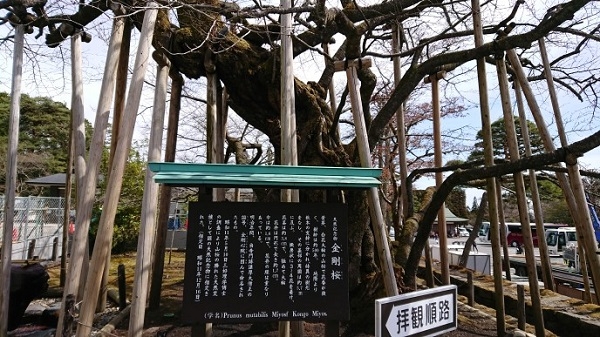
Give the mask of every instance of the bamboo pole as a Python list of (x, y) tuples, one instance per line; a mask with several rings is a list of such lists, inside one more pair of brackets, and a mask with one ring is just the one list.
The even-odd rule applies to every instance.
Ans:
[[(545, 240), (545, 231), (543, 225), (544, 221), (542, 208), (539, 193), (536, 174), (535, 170), (531, 169), (528, 171), (530, 182), (531, 197), (533, 204), (536, 227), (538, 228), (537, 233), (538, 238), (543, 238), (542, 240), (538, 240), (538, 245), (540, 249), (542, 277), (545, 288), (554, 291), (555, 287), (553, 279), (547, 244)], [(519, 82), (515, 80), (514, 84), (514, 88), (519, 116), (519, 120), (522, 134), (526, 157), (532, 156), (532, 152), (527, 122)]]
[[(565, 196), (571, 214), (575, 221), (576, 229), (578, 237), (578, 242), (582, 243), (585, 255), (587, 256), (590, 264), (589, 268), (592, 272), (592, 278), (595, 284), (600, 278), (600, 259), (596, 252), (597, 243), (595, 241), (595, 236), (593, 231), (591, 219), (587, 205), (576, 158), (575, 156), (569, 156), (566, 161), (569, 178), (562, 172), (555, 173)], [(556, 150), (554, 145), (534, 96), (518, 57), (514, 50), (509, 50), (507, 54), (517, 77), (521, 85), (522, 90), (534, 118), (547, 153)], [(600, 292), (595, 292), (597, 299), (600, 304)]]
[[(161, 292), (164, 264), (164, 260), (169, 212), (171, 199), (171, 187), (166, 185), (161, 184), (159, 188), (158, 225), (155, 243), (155, 249), (151, 288), (150, 292), (149, 307), (155, 309), (160, 306)], [(166, 142), (164, 160), (166, 162), (175, 162), (177, 136), (179, 115), (181, 103), (181, 94), (184, 82), (182, 75), (171, 73), (171, 90)]]
[[(431, 83), (432, 89), (433, 132), (434, 144), (434, 167), (443, 167), (442, 156), (441, 131), (441, 117), (439, 91), (439, 80), (444, 78), (445, 74), (443, 71), (429, 76), (425, 79), (425, 83)], [(448, 247), (448, 234), (445, 216), (445, 204), (443, 203), (438, 212), (437, 221), (437, 225), (439, 236), (440, 252), (441, 283), (445, 285), (450, 284), (449, 264)], [(443, 174), (441, 171), (435, 173), (436, 188), (439, 188), (443, 181)]]
[(113, 226), (119, 195), (121, 191), (124, 168), (129, 154), (135, 121), (140, 100), (146, 69), (150, 59), (150, 51), (153, 32), (158, 10), (156, 3), (150, 2), (147, 6), (141, 31), (140, 39), (127, 100), (124, 118), (121, 125), (117, 147), (107, 186), (107, 190), (102, 212), (86, 285), (86, 289), (81, 307), (79, 324), (76, 337), (86, 337), (90, 335), (94, 311), (100, 286), (101, 276), (109, 249), (108, 245), (113, 232)]
[[(156, 229), (156, 219), (158, 195), (158, 184), (153, 181), (153, 174), (148, 168), (146, 172), (141, 214), (142, 214), (136, 259), (136, 265), (132, 293), (131, 312), (129, 322), (128, 337), (142, 337), (144, 319), (148, 290), (148, 283), (151, 266), (152, 245), (154, 241)], [(169, 60), (163, 55), (155, 52), (154, 56), (158, 64), (157, 69), (155, 92), (153, 107), (153, 112), (148, 149), (148, 163), (160, 161), (161, 153), (166, 99), (170, 64)]]
[[(384, 284), (387, 296), (393, 296), (398, 294), (398, 292), (392, 260), (385, 228), (385, 224), (380, 206), (378, 188), (368, 188), (368, 196), (369, 210), (376, 243), (378, 257), (379, 257)], [(348, 66), (346, 72), (354, 122), (356, 131), (357, 144), (361, 165), (363, 167), (371, 167), (370, 152), (359, 87), (359, 83), (356, 66), (361, 63), (364, 66), (370, 66), (370, 59), (366, 59), (367, 62), (356, 61), (348, 62)], [(343, 68), (346, 62), (336, 62), (337, 67)]]
[(25, 25), (16, 25), (15, 30), (12, 75), (10, 109), (8, 140), (5, 190), (3, 239), (1, 254), (2, 259), (0, 285), (0, 337), (7, 337), (10, 288), (12, 257), (12, 234), (14, 226), (14, 213), (15, 197), (17, 174), (17, 160), (19, 129), (20, 107), (21, 89), (23, 58)]
[[(528, 212), (528, 206), (523, 173), (519, 171), (513, 174), (519, 212), (519, 217), (522, 227), (525, 254), (532, 306), (533, 315), (535, 320), (535, 324), (536, 336), (545, 336), (545, 331), (538, 279), (532, 232)], [(515, 162), (520, 159), (519, 148), (515, 127), (513, 112), (512, 113), (506, 66), (503, 53), (502, 55), (496, 55), (496, 67), (498, 78), (506, 135), (508, 146), (510, 161)]]
[[(71, 295), (77, 298), (85, 254), (87, 247), (87, 239), (99, 168), (104, 141), (104, 137), (108, 121), (115, 79), (115, 74), (122, 37), (124, 18), (118, 18), (114, 21), (106, 59), (103, 79), (100, 91), (100, 95), (95, 122), (94, 130), (86, 169), (85, 182), (83, 186), (78, 186), (78, 203), (75, 226), (76, 227), (70, 259), (68, 276), (63, 293), (62, 303), (66, 303), (67, 296)], [(66, 313), (64, 304), (60, 309), (56, 337), (62, 337), (65, 328), (70, 328), (65, 326)]]
[[(496, 311), (497, 332), (498, 336), (503, 336), (506, 330), (505, 309), (501, 261), (500, 242), (498, 220), (496, 185), (493, 178), (486, 179), (486, 188), (489, 199), (488, 211), (490, 223), (490, 235), (492, 247), (493, 270), (495, 291), (494, 295)], [(487, 90), (487, 83), (485, 62), (485, 58), (481, 57), (476, 60), (477, 64), (477, 74), (479, 86), (479, 93), (483, 138), (485, 166), (489, 167), (494, 165), (493, 150), (489, 106)], [(476, 47), (483, 45), (483, 33), (479, 0), (471, 0), (474, 31), (474, 38)]]

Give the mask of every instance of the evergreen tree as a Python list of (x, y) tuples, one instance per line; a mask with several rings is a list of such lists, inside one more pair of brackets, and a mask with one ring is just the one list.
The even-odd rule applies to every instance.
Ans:
[[(17, 193), (21, 196), (36, 195), (41, 192), (38, 188), (25, 184), (27, 180), (33, 179), (53, 174), (66, 172), (69, 152), (70, 118), (70, 109), (63, 104), (46, 97), (31, 97), (24, 94), (21, 98), (21, 102), (19, 126), (19, 139), (17, 165)], [(6, 93), (0, 93), (0, 144), (0, 170), (6, 172), (8, 133), (10, 117), (10, 96)], [(4, 193), (5, 175), (0, 175), (0, 193)], [(88, 135), (92, 134), (90, 124), (86, 122), (86, 128)]]

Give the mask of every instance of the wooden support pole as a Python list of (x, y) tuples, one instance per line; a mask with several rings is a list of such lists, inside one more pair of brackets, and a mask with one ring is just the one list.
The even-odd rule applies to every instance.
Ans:
[(85, 158), (86, 154), (86, 141), (85, 118), (83, 98), (82, 62), (81, 47), (81, 34), (76, 34), (71, 37), (72, 85), (72, 98), (71, 103), (72, 117), (73, 139), (75, 174), (75, 182), (78, 189), (84, 185), (86, 166)]
[[(565, 196), (571, 215), (575, 221), (578, 243), (581, 243), (590, 264), (589, 270), (591, 270), (594, 283), (600, 282), (600, 258), (596, 252), (597, 245), (587, 204), (576, 157), (571, 155), (566, 161), (569, 178), (562, 172), (555, 173)], [(552, 138), (549, 133), (539, 107), (536, 101), (518, 56), (514, 50), (508, 50), (507, 54), (516, 76), (521, 86), (522, 90), (535, 121), (545, 148), (547, 152), (551, 152), (555, 150)], [(596, 292), (596, 297), (600, 304), (600, 292)]]
[[(216, 163), (224, 163), (225, 157), (225, 143), (227, 131), (227, 118), (228, 114), (227, 95), (225, 88), (223, 88), (217, 78), (216, 84), (217, 88), (216, 100), (217, 102), (216, 118), (214, 136), (215, 146), (216, 150), (214, 159)], [(217, 188), (213, 198), (217, 201), (226, 201), (226, 188)]]
[[(329, 84), (327, 88), (330, 102), (329, 103), (332, 112), (336, 113), (334, 112), (337, 110), (337, 106), (333, 76), (332, 77)], [(326, 42), (322, 44), (323, 52), (327, 55), (329, 55), (329, 43)], [(326, 56), (325, 59), (326, 64), (328, 60)]]
[[(281, 116), (281, 165), (298, 165), (297, 152), (295, 102), (295, 89), (293, 67), (292, 21), (291, 14), (282, 14), (281, 19), (282, 23), (281, 68), (280, 90), (281, 94), (280, 100)], [(285, 189), (281, 189), (281, 201), (286, 202), (298, 202), (298, 194), (297, 190)], [(282, 8), (291, 8), (291, 0), (281, 0), (281, 4)]]
[[(408, 194), (406, 190), (406, 182), (408, 175), (408, 166), (406, 158), (406, 148), (407, 150), (405, 119), (404, 102), (396, 112), (396, 119), (398, 150), (398, 158), (400, 177), (400, 201), (398, 204), (398, 210), (401, 225), (408, 216)], [(402, 33), (398, 24), (394, 24), (392, 36), (392, 53), (397, 54), (401, 52), (401, 39)], [(401, 61), (400, 55), (393, 57), (394, 77), (395, 87), (399, 84), (402, 76)], [(400, 233), (400, 228), (395, 228), (397, 235)]]
[[(425, 83), (431, 83), (432, 89), (433, 130), (434, 146), (434, 167), (443, 167), (442, 156), (441, 131), (441, 117), (439, 91), (439, 80), (444, 78), (446, 72), (438, 72), (425, 78)], [(448, 245), (448, 233), (445, 215), (445, 204), (443, 203), (438, 212), (437, 221), (437, 226), (439, 235), (440, 253), (441, 282), (444, 286), (450, 284)], [(444, 182), (443, 172), (435, 172), (436, 189)]]
[(76, 337), (86, 337), (90, 335), (94, 311), (100, 286), (101, 276), (110, 246), (108, 246), (113, 233), (113, 225), (119, 197), (121, 190), (125, 164), (129, 155), (134, 126), (141, 95), (146, 69), (150, 60), (150, 51), (154, 28), (158, 10), (155, 2), (149, 2), (146, 8), (135, 63), (124, 116), (119, 133), (117, 148), (107, 186), (107, 191), (93, 252), (86, 284), (86, 289), (80, 312), (80, 324), (77, 330)]
[[(545, 337), (545, 329), (538, 280), (536, 259), (534, 250), (533, 237), (528, 211), (528, 205), (523, 174), (522, 172), (515, 172), (513, 176), (519, 212), (519, 217), (522, 227), (525, 254), (532, 306), (533, 315), (535, 320), (535, 324), (536, 336)], [(504, 55), (497, 55), (496, 64), (504, 121), (507, 142), (510, 161), (515, 162), (520, 159), (519, 147), (516, 132), (515, 123), (512, 110)]]
[[(531, 199), (532, 199), (536, 226), (538, 228), (537, 233), (538, 238), (544, 238), (543, 240), (538, 240), (538, 244), (541, 258), (542, 279), (544, 283), (545, 288), (550, 290), (555, 291), (555, 287), (552, 274), (552, 270), (549, 257), (547, 244), (545, 240), (545, 235), (543, 212), (538, 189), (536, 170), (530, 169), (528, 172), (530, 181)], [(518, 81), (514, 81), (514, 88), (518, 111), (522, 137), (525, 150), (525, 156), (528, 157), (532, 156), (532, 152), (526, 116), (520, 86)], [(542, 231), (539, 230), (541, 227)]]
[(34, 255), (36, 243), (36, 239), (33, 239), (29, 241), (27, 253), (27, 259), (30, 260), (34, 259)]
[(517, 306), (517, 310), (518, 328), (523, 331), (525, 331), (526, 325), (526, 313), (525, 306), (526, 308), (524, 286), (520, 284), (518, 285), (517, 286), (517, 299), (518, 297)]
[(429, 288), (433, 288), (435, 285), (434, 277), (433, 272), (433, 261), (431, 247), (428, 239), (425, 244), (424, 253), (425, 251), (425, 257), (426, 263), (425, 274), (424, 279), (425, 277), (426, 284)]
[[(137, 248), (136, 263), (132, 293), (131, 310), (129, 322), (128, 337), (142, 337), (149, 284), (150, 272), (152, 264), (152, 251), (156, 230), (156, 221), (158, 197), (158, 184), (154, 182), (152, 170), (147, 169), (146, 171), (142, 204), (140, 231)], [(153, 113), (148, 148), (148, 162), (157, 162), (161, 160), (161, 155), (165, 110), (170, 62), (162, 53), (155, 52), (154, 56), (158, 64), (157, 68), (155, 92), (153, 104)]]
[(497, 209), (498, 213), (499, 224), (500, 242), (500, 248), (502, 249), (503, 267), (505, 271), (505, 278), (510, 281), (512, 277), (510, 271), (509, 253), (508, 249), (507, 236), (508, 235), (504, 212), (504, 204), (502, 198), (502, 188), (501, 184), (500, 179), (495, 179), (496, 189), (496, 198), (498, 205)]
[(65, 174), (65, 193), (64, 191), (65, 202), (63, 206), (63, 217), (62, 240), (60, 264), (59, 286), (64, 288), (67, 274), (67, 262), (69, 234), (71, 200), (72, 190), (74, 155), (74, 134), (73, 111), (70, 118), (69, 129), (68, 153), (67, 166)]
[[(74, 163), (74, 176), (75, 184), (77, 191), (82, 190), (85, 181), (86, 167), (86, 140), (85, 117), (83, 102), (82, 63), (81, 46), (81, 40), (84, 33), (80, 32), (71, 37), (71, 52), (72, 66), (71, 70), (72, 80), (72, 116)], [(79, 279), (84, 280), (88, 271), (89, 249), (85, 248), (82, 260), (85, 261), (81, 267)], [(83, 282), (79, 282), (76, 300), (81, 300), (84, 286)], [(82, 199), (83, 193), (77, 193), (76, 209), (78, 209)]]
[[(159, 196), (158, 215), (157, 219), (158, 225), (155, 242), (155, 248), (152, 278), (149, 302), (149, 307), (156, 310), (160, 305), (161, 293), (166, 245), (166, 240), (168, 229), (168, 222), (171, 198), (171, 187), (166, 185), (160, 185), (159, 190)], [(184, 82), (182, 75), (171, 73), (171, 90), (166, 141), (164, 160), (166, 162), (174, 162), (176, 151), (177, 136), (179, 115), (181, 103), (181, 94)]]
[[(280, 89), (281, 95), (280, 99), (281, 139), (281, 165), (298, 166), (297, 149), (297, 136), (295, 106), (295, 81), (293, 63), (292, 22), (292, 13), (280, 14), (282, 35), (281, 36), (281, 77)], [(281, 321), (279, 327), (279, 336), (284, 337), (292, 336), (295, 337), (303, 337), (303, 321)], [(299, 190), (281, 189), (281, 202), (299, 202)], [(280, 0), (281, 8), (288, 9), (292, 7), (292, 0)]]
[[(112, 134), (111, 139), (108, 167), (112, 167), (112, 164), (116, 147), (120, 125), (125, 105), (125, 100), (127, 92), (127, 83), (129, 72), (129, 57), (130, 49), (132, 24), (131, 20), (126, 20), (125, 22), (123, 35), (116, 74), (115, 94), (113, 115), (111, 129)], [(107, 295), (109, 274), (111, 257), (111, 253), (109, 252), (103, 273), (98, 303), (96, 310), (98, 312), (103, 312), (106, 308)], [(84, 280), (87, 272), (82, 275)], [(112, 246), (112, 241), (110, 245)]]
[(472, 307), (473, 307), (475, 302), (474, 299), (474, 293), (475, 289), (473, 281), (473, 271), (469, 270), (467, 272), (468, 296), (468, 305)]
[[(114, 20), (103, 77), (94, 128), (88, 160), (86, 167), (85, 182), (83, 186), (78, 186), (78, 201), (75, 225), (75, 232), (68, 271), (68, 276), (63, 293), (62, 303), (66, 303), (66, 296), (71, 295), (77, 298), (84, 260), (88, 242), (88, 234), (98, 174), (104, 143), (104, 137), (108, 122), (115, 80), (115, 71), (117, 64), (123, 32), (124, 18), (119, 18)], [(60, 311), (56, 337), (62, 337), (64, 320), (70, 320), (63, 304)]]
[[(219, 81), (216, 72), (216, 66), (212, 58), (212, 52), (208, 51), (205, 56), (204, 66), (207, 71), (207, 88), (207, 145), (208, 149), (207, 154), (207, 163), (223, 163), (223, 158), (224, 138), (220, 138), (222, 135), (219, 122), (221, 113), (218, 108), (220, 99), (218, 92), (218, 85)], [(213, 201), (225, 201), (225, 189), (221, 188), (212, 188), (213, 198), (212, 196)]]
[[(369, 210), (379, 259), (387, 297), (388, 296), (393, 296), (398, 294), (394, 270), (383, 217), (377, 188), (368, 188), (368, 196)], [(346, 70), (348, 82), (348, 88), (350, 96), (353, 116), (356, 132), (358, 150), (362, 167), (371, 168), (370, 150), (360, 94), (359, 86), (360, 86), (357, 74), (357, 70), (355, 66), (349, 66)], [(370, 59), (364, 60), (355, 60), (348, 62), (335, 62), (336, 69), (343, 67), (347, 64), (363, 66), (370, 63)]]
[[(488, 212), (490, 223), (490, 236), (492, 247), (493, 272), (495, 292), (494, 295), (496, 311), (497, 333), (498, 336), (503, 336), (506, 330), (505, 311), (502, 272), (499, 227), (498, 222), (497, 199), (495, 179), (491, 178), (486, 179), (486, 188), (489, 200), (488, 208)], [(491, 125), (487, 88), (487, 82), (485, 61), (485, 57), (481, 57), (476, 60), (477, 66), (477, 75), (479, 86), (479, 97), (483, 136), (484, 154), (485, 167), (490, 167), (494, 165)], [(475, 47), (483, 46), (483, 32), (481, 18), (481, 10), (479, 0), (471, 0), (471, 4), (473, 20)]]
[[(17, 160), (19, 128), (21, 88), (23, 57), (25, 26), (18, 24), (15, 28), (12, 74), (10, 109), (8, 137), (4, 206), (4, 215), (3, 238), (11, 238), (14, 226), (14, 211), (16, 187), (17, 175)], [(2, 244), (1, 257), (2, 259), (0, 279), (0, 337), (7, 337), (11, 271), (12, 259), (12, 240), (5, 239)]]
[(58, 237), (54, 237), (52, 246), (51, 261), (56, 261), (58, 254), (58, 250), (57, 252), (58, 246)]
[(126, 297), (127, 299), (126, 288), (126, 279), (125, 268), (124, 264), (120, 264), (119, 263), (117, 273), (118, 271), (118, 280), (119, 302), (119, 309), (122, 310), (127, 306), (127, 302)]

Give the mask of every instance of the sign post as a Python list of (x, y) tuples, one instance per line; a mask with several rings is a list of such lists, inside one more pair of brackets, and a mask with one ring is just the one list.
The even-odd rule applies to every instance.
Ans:
[(457, 329), (457, 287), (453, 284), (380, 299), (375, 301), (375, 337), (412, 336), (434, 336)]

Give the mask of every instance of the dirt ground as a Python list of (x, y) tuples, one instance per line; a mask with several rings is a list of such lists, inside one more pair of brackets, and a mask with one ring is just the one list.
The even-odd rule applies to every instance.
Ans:
[[(181, 275), (183, 268), (183, 254), (175, 254), (165, 262), (165, 267), (163, 287), (161, 295), (161, 307), (157, 310), (148, 310), (145, 321), (143, 337), (176, 337), (191, 336), (191, 328), (187, 326), (182, 326), (178, 317), (182, 306), (182, 288)], [(494, 310), (480, 306), (475, 309), (466, 305), (466, 298), (459, 296), (460, 302), (458, 308), (459, 313), (457, 329), (442, 335), (449, 337), (478, 336), (497, 336)], [(275, 337), (279, 336), (276, 323), (271, 324), (258, 324), (214, 325), (212, 331), (212, 337), (252, 337), (256, 336)], [(325, 336), (325, 324), (304, 323), (304, 337), (310, 337)], [(129, 322), (125, 319), (116, 324), (116, 329), (110, 333), (114, 336), (126, 336)], [(341, 324), (340, 329), (340, 336), (370, 337), (374, 334), (345, 332), (345, 325)], [(98, 329), (117, 315), (114, 310), (100, 318), (101, 324), (97, 325)], [(131, 256), (125, 256), (114, 264), (125, 263), (133, 258)], [(516, 326), (516, 320), (506, 319), (509, 326)], [(133, 266), (125, 265), (132, 271), (127, 273), (128, 276), (133, 275)], [(111, 272), (111, 275), (116, 275), (116, 270)], [(58, 275), (53, 275), (53, 280)], [(534, 330), (527, 329), (530, 333)], [(129, 295), (132, 289), (128, 289)]]
[[(175, 287), (167, 291), (167, 296), (163, 297), (161, 310), (147, 312), (143, 337), (178, 337), (191, 336), (191, 328), (187, 326), (181, 326), (178, 320), (178, 311), (181, 306)], [(440, 336), (451, 337), (482, 336), (497, 336), (496, 329), (496, 322), (491, 309), (483, 307), (473, 308), (465, 304), (466, 298), (459, 296), (461, 301), (458, 306), (459, 315), (457, 329), (443, 334)], [(218, 324), (212, 325), (212, 337), (278, 337), (279, 333), (276, 322), (271, 324), (238, 324), (232, 325)], [(320, 337), (325, 336), (325, 325), (321, 323), (312, 323), (304, 322), (304, 337)], [(124, 319), (111, 334), (115, 336), (127, 336), (128, 321)], [(362, 333), (351, 333), (345, 330), (343, 323), (340, 327), (340, 336), (351, 337), (374, 337), (374, 334)], [(512, 323), (517, 324), (513, 318)]]

